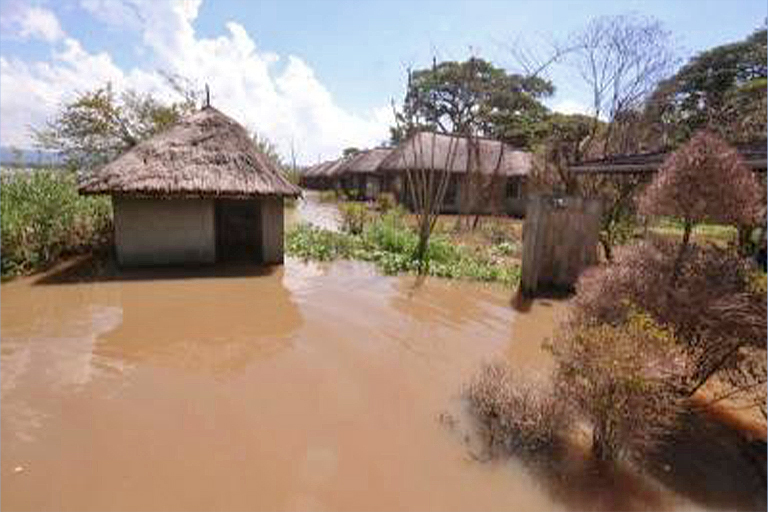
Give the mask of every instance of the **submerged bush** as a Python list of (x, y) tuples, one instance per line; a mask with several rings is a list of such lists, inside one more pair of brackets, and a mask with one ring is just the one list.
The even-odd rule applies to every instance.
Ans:
[(491, 450), (500, 450), (506, 453), (516, 454), (537, 452), (554, 449), (560, 441), (563, 431), (568, 425), (564, 409), (552, 393), (551, 386), (549, 382), (520, 378), (507, 364), (500, 362), (485, 364), (466, 389), (465, 395), (472, 415), (478, 421), (483, 436)]
[(33, 171), (2, 174), (0, 181), (0, 217), (2, 237), (2, 276), (26, 273), (43, 268), (64, 255), (88, 251), (101, 246), (110, 240), (112, 221), (111, 205), (108, 197), (83, 197), (77, 194), (75, 174), (62, 171)]
[(617, 325), (601, 324), (571, 324), (560, 332), (549, 347), (554, 355), (557, 366), (555, 381), (558, 396), (569, 402), (577, 413), (589, 422), (593, 430), (593, 453), (600, 460), (613, 460), (623, 453), (643, 454), (673, 427), (686, 393), (686, 379), (689, 374), (689, 357), (677, 342), (673, 331), (658, 324), (648, 315), (631, 308), (625, 321)]

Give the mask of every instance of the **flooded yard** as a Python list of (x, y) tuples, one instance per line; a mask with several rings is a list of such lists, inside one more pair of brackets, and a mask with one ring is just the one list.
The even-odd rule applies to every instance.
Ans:
[[(559, 508), (519, 466), (492, 466), (472, 461), (459, 435), (438, 420), (442, 413), (457, 414), (460, 386), (483, 359), (502, 354), (521, 339), (535, 351), (538, 341), (517, 330), (505, 290), (432, 281), (415, 288), (413, 278), (378, 277), (367, 265), (340, 263), (324, 268), (288, 261), (285, 268), (263, 275), (173, 279), (158, 271), (113, 281), (82, 283), (38, 283), (31, 277), (2, 286), (2, 505), (4, 509), (280, 509), (548, 509)], [(537, 308), (546, 319), (563, 305)]]
[(500, 357), (525, 370), (548, 372), (552, 361), (540, 347), (568, 306), (563, 301), (539, 300), (523, 313), (511, 308), (511, 290), (476, 283), (378, 275), (370, 265), (350, 262), (316, 265), (288, 259), (283, 268), (244, 267), (107, 271), (94, 276), (79, 272), (77, 263), (45, 275), (15, 280), (2, 286), (2, 399), (0, 472), (3, 510), (432, 510), (695, 509), (682, 496), (626, 478), (607, 485), (583, 479), (570, 482), (567, 471), (553, 481), (516, 459), (484, 463), (473, 456), (469, 422), (462, 411), (461, 390), (482, 362)]

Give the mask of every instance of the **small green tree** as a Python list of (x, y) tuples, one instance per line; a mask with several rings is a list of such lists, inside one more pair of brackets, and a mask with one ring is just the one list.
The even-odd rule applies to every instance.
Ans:
[(744, 163), (737, 151), (717, 136), (707, 131), (700, 131), (687, 143), (674, 153), (663, 163), (654, 180), (638, 199), (640, 214), (677, 217), (683, 221), (683, 237), (674, 263), (671, 281), (673, 286), (678, 277), (694, 226), (702, 222), (714, 222), (737, 225), (752, 223), (759, 212), (761, 197), (760, 186), (752, 173)]
[(98, 165), (113, 159), (145, 139), (173, 125), (184, 115), (194, 110), (195, 104), (191, 95), (181, 101), (169, 104), (163, 103), (150, 94), (127, 90), (118, 95), (110, 84), (91, 91), (79, 94), (75, 100), (63, 106), (53, 119), (41, 128), (33, 130), (33, 135), (39, 148), (60, 152), (69, 166), (78, 167)]

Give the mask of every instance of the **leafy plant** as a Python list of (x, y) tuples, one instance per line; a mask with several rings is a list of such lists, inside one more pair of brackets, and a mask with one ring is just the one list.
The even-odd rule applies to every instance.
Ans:
[(346, 232), (353, 234), (361, 234), (365, 226), (369, 216), (368, 210), (366, 205), (362, 203), (352, 202), (340, 204), (339, 211), (341, 218), (341, 228)]
[(105, 245), (110, 239), (112, 223), (111, 201), (106, 197), (83, 197), (78, 195), (74, 174), (62, 171), (42, 171), (4, 173), (0, 179), (0, 221), (2, 225), (2, 276), (8, 276), (31, 272), (45, 267), (64, 255), (87, 251)]

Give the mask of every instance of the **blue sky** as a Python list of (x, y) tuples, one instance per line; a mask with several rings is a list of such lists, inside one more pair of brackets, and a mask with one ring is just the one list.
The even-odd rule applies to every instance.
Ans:
[[(0, 0), (0, 144), (29, 145), (29, 125), (39, 125), (78, 90), (87, 90), (109, 80), (119, 88), (132, 88), (170, 95), (157, 70), (162, 68), (188, 76), (198, 84), (211, 83), (214, 104), (249, 127), (274, 139), (285, 154), (293, 144), (304, 163), (330, 157), (347, 145), (369, 146), (386, 139), (390, 113), (389, 102), (402, 96), (406, 66), (428, 66), (434, 54), (440, 59), (465, 59), (472, 53), (514, 70), (517, 65), (506, 46), (524, 42), (528, 47), (545, 49), (551, 41), (561, 40), (599, 15), (634, 13), (658, 18), (672, 34), (674, 49), (682, 61), (709, 47), (741, 39), (763, 24), (768, 11), (764, 0), (674, 1), (489, 1), (449, 0), (408, 2), (401, 0), (375, 1), (314, 0), (257, 1), (211, 0), (95, 0), (34, 1)], [(588, 109), (588, 93), (568, 66), (556, 66), (549, 72), (558, 92), (548, 103), (555, 109), (574, 111)]]

